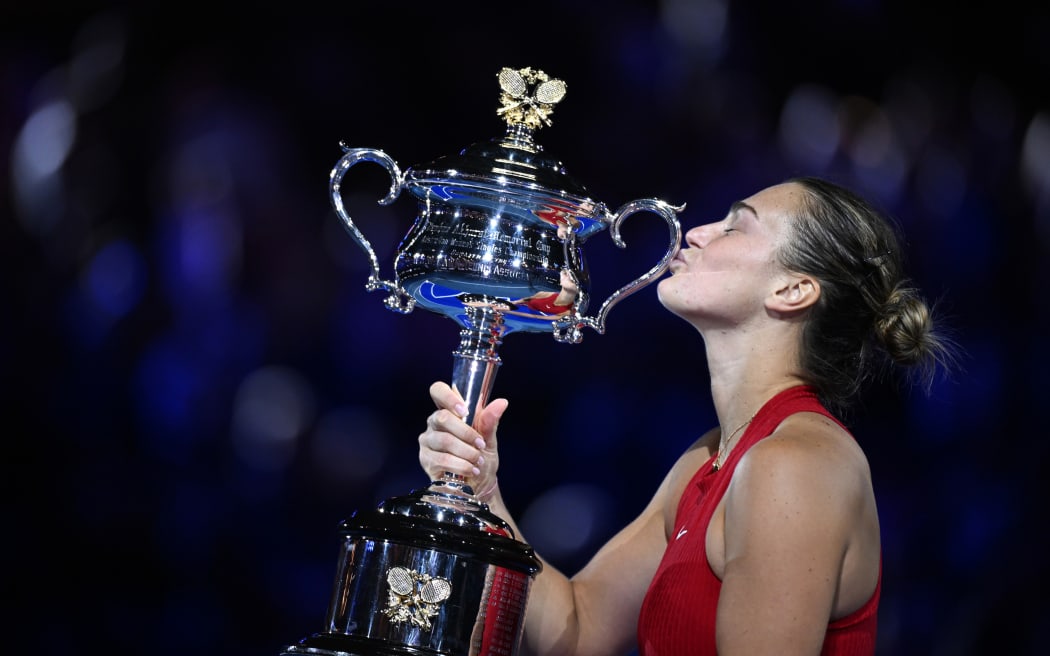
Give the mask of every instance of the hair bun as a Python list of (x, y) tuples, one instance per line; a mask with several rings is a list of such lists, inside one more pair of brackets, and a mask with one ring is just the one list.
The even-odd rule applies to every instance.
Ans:
[(875, 336), (891, 359), (898, 364), (917, 367), (921, 380), (928, 386), (932, 381), (937, 363), (950, 359), (947, 344), (935, 333), (932, 311), (914, 288), (899, 284), (892, 291), (884, 304), (875, 324)]

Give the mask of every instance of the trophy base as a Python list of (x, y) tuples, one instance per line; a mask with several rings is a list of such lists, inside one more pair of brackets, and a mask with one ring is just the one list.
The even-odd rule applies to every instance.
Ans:
[(280, 656), (511, 656), (519, 652), (529, 587), (542, 564), (528, 545), (513, 538), (509, 526), (473, 497), (469, 487), (455, 480), (442, 480), (408, 495), (388, 499), (373, 510), (356, 512), (339, 526), (343, 539), (329, 610), (323, 630), (283, 648)]
[(317, 656), (444, 656), (443, 652), (436, 651), (425, 647), (386, 642), (372, 638), (364, 638), (339, 634), (317, 633), (283, 649), (278, 656), (302, 656), (306, 655)]

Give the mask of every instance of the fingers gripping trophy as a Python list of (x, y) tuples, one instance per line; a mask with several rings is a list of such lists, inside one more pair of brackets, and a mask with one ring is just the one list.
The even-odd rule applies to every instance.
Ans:
[[(404, 171), (382, 150), (342, 146), (344, 153), (331, 172), (330, 202), (354, 241), (366, 252), (372, 266), (365, 289), (386, 291), (385, 306), (406, 315), (418, 306), (449, 317), (460, 326), (460, 344), (453, 354), (452, 384), (466, 401), (468, 424), (488, 401), (500, 362), (498, 347), (513, 332), (548, 332), (558, 341), (578, 344), (586, 327), (602, 333), (611, 307), (661, 276), (679, 247), (682, 232), (676, 215), (683, 209), (655, 199), (634, 200), (611, 212), (568, 175), (562, 163), (546, 155), (534, 137), (537, 130), (550, 125), (553, 108), (566, 95), (566, 84), (538, 70), (503, 68), (498, 75), (501, 105), (497, 112), (508, 125), (502, 137), (474, 144), (457, 153)], [(373, 510), (356, 512), (338, 527), (343, 541), (324, 629), (285, 648), (282, 654), (471, 656), (516, 654), (519, 649), (529, 588), (541, 565), (530, 546), (516, 539), (510, 527), (477, 498), (468, 480), (448, 472), (426, 488), (386, 500)], [(643, 211), (663, 217), (670, 231), (666, 253), (653, 267), (606, 298), (593, 315), (587, 315), (589, 279), (581, 244), (606, 229), (617, 246), (625, 248), (619, 229), (626, 218)], [(382, 165), (392, 178), (389, 193), (378, 202), (389, 205), (406, 190), (417, 200), (418, 215), (397, 249), (393, 280), (383, 280), (375, 250), (351, 218), (342, 200), (341, 185), (347, 170), (363, 161)]]

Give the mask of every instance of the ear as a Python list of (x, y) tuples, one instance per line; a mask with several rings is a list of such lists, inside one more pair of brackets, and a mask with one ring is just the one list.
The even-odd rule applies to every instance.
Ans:
[(819, 281), (811, 276), (804, 274), (790, 273), (780, 280), (777, 288), (766, 300), (766, 309), (778, 314), (791, 315), (797, 314), (814, 305), (820, 297), (821, 290)]

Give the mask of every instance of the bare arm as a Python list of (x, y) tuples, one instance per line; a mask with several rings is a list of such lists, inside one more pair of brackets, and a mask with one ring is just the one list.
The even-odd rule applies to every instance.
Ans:
[[(835, 615), (840, 598), (867, 599), (874, 587), (878, 553), (878, 535), (870, 530), (874, 509), (865, 459), (848, 435), (826, 420), (810, 418), (787, 424), (748, 452), (739, 464), (725, 498), (725, 566), (717, 619), (717, 638), (720, 655), (820, 654), (828, 623)], [(845, 566), (850, 551), (864, 553), (862, 566)]]
[[(635, 646), (637, 621), (642, 601), (666, 547), (666, 521), (668, 512), (673, 512), (684, 485), (700, 460), (710, 456), (706, 441), (703, 447), (691, 449), (672, 470), (641, 514), (607, 543), (578, 574), (570, 578), (546, 562), (532, 587), (526, 619), (524, 645), (526, 651), (540, 655), (626, 653)], [(508, 405), (503, 399), (496, 400), (478, 414), (477, 431), (458, 419), (463, 414), (458, 395), (442, 382), (431, 387), (431, 395), (439, 409), (428, 420), (428, 430), (420, 435), (420, 462), (432, 478), (447, 470), (468, 477), (477, 490), (492, 491), (484, 500), (493, 512), (507, 520), (521, 539), (521, 534), (511, 518), (496, 483), (498, 456), (496, 448), (496, 425)]]

